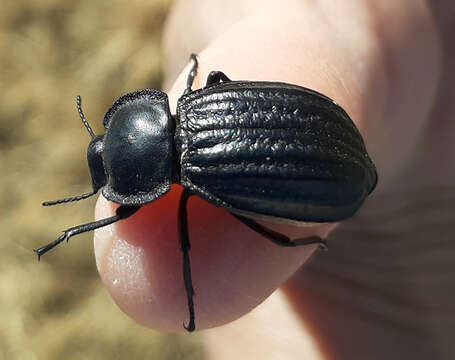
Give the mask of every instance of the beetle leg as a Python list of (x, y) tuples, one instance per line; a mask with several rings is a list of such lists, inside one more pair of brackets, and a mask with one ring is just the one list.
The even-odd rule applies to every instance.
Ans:
[(306, 245), (318, 244), (321, 249), (326, 250), (328, 249), (327, 244), (323, 239), (318, 236), (313, 236), (301, 239), (296, 239), (292, 240), (288, 237), (280, 233), (274, 231), (264, 226), (249, 218), (245, 217), (232, 213), (231, 214), (245, 225), (251, 229), (262, 235), (276, 244), (280, 246), (287, 247), (305, 246)]
[(188, 325), (182, 324), (187, 331), (191, 332), (195, 330), (195, 316), (193, 299), (194, 293), (193, 285), (192, 284), (191, 269), (189, 253), (191, 246), (190, 246), (188, 226), (188, 211), (187, 206), (189, 197), (192, 195), (185, 188), (182, 193), (179, 205), (179, 234), (181, 249), (183, 253), (183, 268), (184, 282), (187, 295), (188, 304), (190, 319)]
[(94, 230), (108, 225), (129, 217), (139, 210), (141, 206), (126, 206), (122, 205), (116, 209), (116, 215), (111, 217), (88, 223), (72, 227), (64, 231), (64, 233), (59, 238), (52, 242), (34, 251), (38, 254), (38, 261), (41, 256), (65, 240), (69, 241), (72, 236)]
[(223, 82), (228, 82), (232, 81), (222, 72), (220, 71), (211, 71), (208, 76), (207, 79), (206, 86), (208, 86), (216, 84)]
[(192, 66), (187, 78), (187, 83), (186, 88), (184, 92), (184, 95), (189, 93), (192, 92), (192, 86), (197, 73), (198, 64), (197, 55), (193, 53), (192, 55), (191, 53), (190, 60), (194, 61), (193, 62), (193, 66)]

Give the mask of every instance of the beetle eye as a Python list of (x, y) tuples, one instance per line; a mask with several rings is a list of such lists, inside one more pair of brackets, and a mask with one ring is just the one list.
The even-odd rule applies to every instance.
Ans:
[(103, 162), (103, 158), (104, 142), (103, 144), (104, 134), (99, 136), (95, 136), (91, 141), (88, 147), (87, 154), (87, 158), (90, 171), (92, 179), (93, 190), (97, 191), (106, 184), (106, 175)]

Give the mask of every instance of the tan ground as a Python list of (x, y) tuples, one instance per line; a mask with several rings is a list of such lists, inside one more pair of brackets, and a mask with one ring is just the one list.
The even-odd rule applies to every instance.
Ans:
[(161, 30), (171, 1), (149, 0), (115, 1), (103, 2), (86, 0), (75, 2), (55, 0), (23, 1), (0, 1), (0, 166), (1, 172), (0, 225), (3, 235), (0, 242), (0, 359), (131, 359), (201, 359), (203, 355), (197, 336), (185, 337), (163, 335), (135, 324), (118, 310), (102, 286), (95, 267), (91, 234), (78, 237), (46, 256), (39, 264), (32, 250), (56, 238), (61, 229), (93, 219), (94, 199), (70, 206), (43, 208), (40, 202), (84, 192), (91, 188), (85, 155), (89, 137), (78, 118), (74, 100), (76, 95), (82, 95), (84, 110), (93, 127), (101, 132), (101, 122), (106, 110), (119, 95), (132, 90), (147, 87), (160, 88), (162, 63)]

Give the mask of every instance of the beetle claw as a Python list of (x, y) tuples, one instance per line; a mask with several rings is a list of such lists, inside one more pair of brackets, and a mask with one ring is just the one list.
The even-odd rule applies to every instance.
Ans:
[(33, 251), (37, 254), (38, 260), (39, 261), (40, 261), (41, 255), (39, 251), (41, 249), (33, 249)]
[(193, 332), (195, 329), (195, 324), (193, 320), (190, 320), (190, 321), (187, 327), (183, 321), (183, 327), (189, 332)]

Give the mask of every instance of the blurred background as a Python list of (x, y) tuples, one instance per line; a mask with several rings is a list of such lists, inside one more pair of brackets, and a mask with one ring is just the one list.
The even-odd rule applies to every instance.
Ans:
[(63, 228), (93, 220), (95, 198), (69, 206), (42, 208), (42, 201), (56, 199), (89, 191), (91, 187), (86, 158), (86, 149), (90, 139), (77, 114), (75, 103), (76, 94), (82, 95), (84, 111), (95, 131), (101, 133), (103, 115), (116, 98), (129, 91), (148, 87), (161, 89), (163, 80), (162, 31), (172, 0), (139, 0), (102, 2), (85, 0), (71, 2), (58, 0), (16, 1), (0, 0), (0, 162), (1, 176), (0, 227), (3, 233), (0, 249), (0, 359), (203, 359), (204, 355), (198, 336), (165, 335), (139, 326), (120, 311), (110, 298), (98, 277), (93, 254), (92, 234), (82, 235), (44, 256), (39, 263), (32, 250), (55, 239)]

